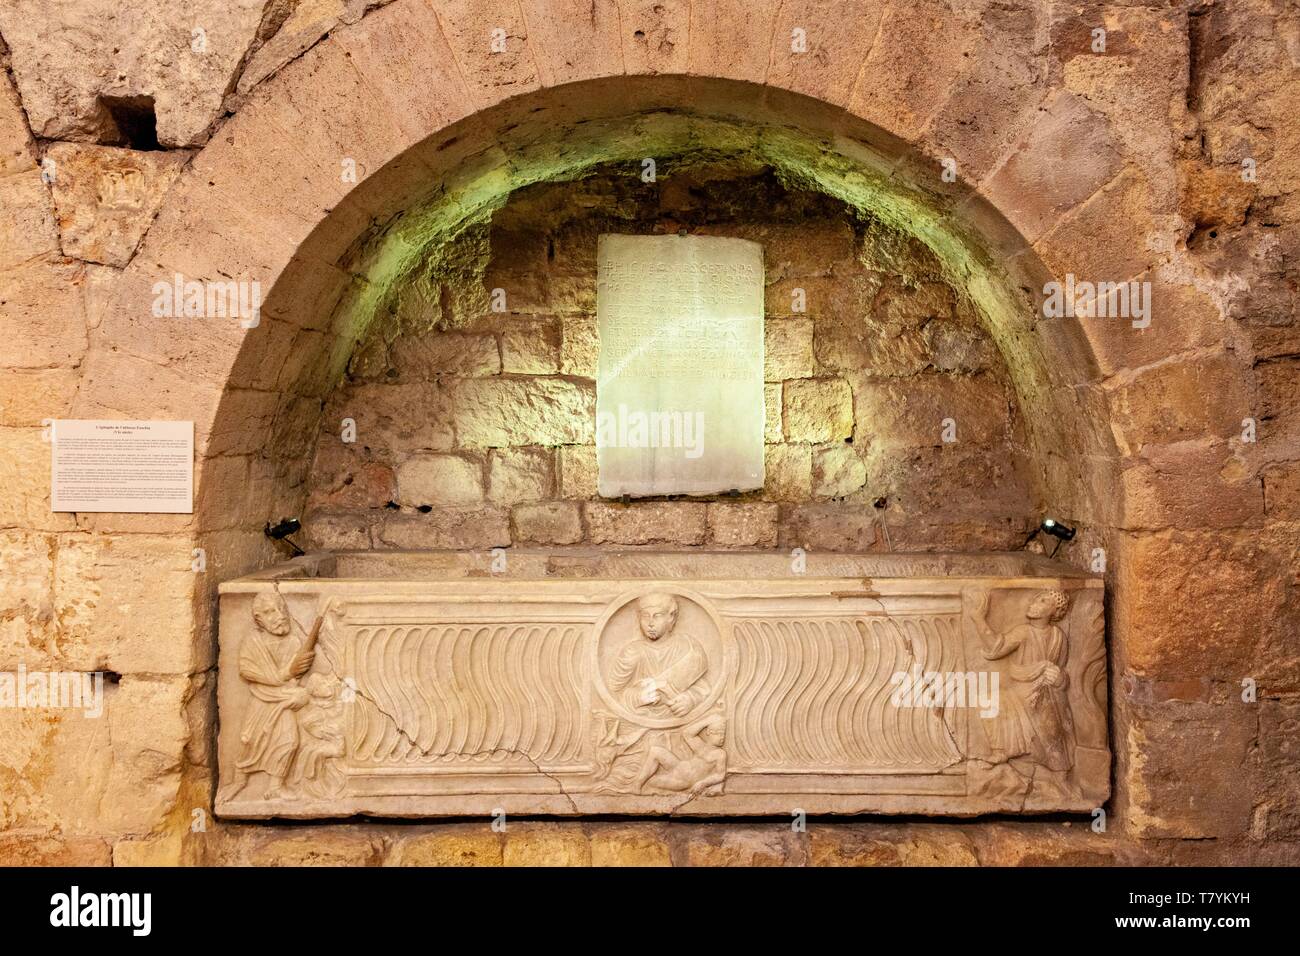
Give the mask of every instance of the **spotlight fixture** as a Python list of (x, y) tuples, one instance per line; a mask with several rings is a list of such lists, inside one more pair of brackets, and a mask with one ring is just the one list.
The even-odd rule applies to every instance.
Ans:
[(1070, 541), (1075, 537), (1076, 529), (1063, 524), (1049, 517), (1043, 520), (1040, 526), (1040, 530), (1062, 541)]
[(295, 557), (306, 553), (295, 543), (288, 536), (296, 533), (302, 529), (301, 521), (294, 517), (285, 517), (275, 524), (267, 523), (264, 529), (264, 534), (273, 540), (284, 541), (293, 551)]

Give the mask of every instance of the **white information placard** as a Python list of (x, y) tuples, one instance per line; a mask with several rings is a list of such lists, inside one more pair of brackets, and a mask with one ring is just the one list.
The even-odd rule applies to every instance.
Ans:
[(51, 429), (52, 461), (51, 509), (56, 512), (188, 513), (193, 512), (193, 421), (56, 420)]

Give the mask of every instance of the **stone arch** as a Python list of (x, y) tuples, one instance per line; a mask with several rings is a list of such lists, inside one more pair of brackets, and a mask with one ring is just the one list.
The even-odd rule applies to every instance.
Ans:
[[(260, 530), (265, 520), (295, 510), (295, 484), (264, 463), (268, 440), (279, 458), (305, 452), (325, 387), (340, 372), (366, 316), (414, 251), (526, 183), (580, 174), (585, 163), (638, 156), (648, 138), (668, 149), (754, 150), (784, 165), (788, 172), (919, 235), (978, 302), (1015, 376), (1022, 407), (1035, 409), (1031, 431), (1041, 483), (1055, 506), (1099, 536), (1116, 524), (1121, 508), (1114, 436), (1104, 398), (1095, 384), (1124, 330), (1034, 320), (1035, 293), (1050, 276), (1099, 262), (1095, 236), (1056, 226), (1102, 191), (1128, 189), (1142, 177), (1118, 158), (1104, 119), (1067, 92), (1036, 99), (1040, 86), (1014, 71), (1031, 67), (991, 53), (1000, 30), (1030, 30), (1032, 23), (964, 24), (934, 57), (980, 50), (939, 89), (930, 63), (884, 50), (860, 68), (862, 42), (888, 17), (901, 25), (909, 10), (862, 2), (769, 5), (719, 4), (639, 32), (651, 38), (676, 30), (689, 41), (649, 51), (629, 20), (579, 16), (575, 4), (558, 4), (569, 16), (551, 22), (524, 15), (506, 24), (508, 52), (491, 54), (472, 3), (432, 7), (416, 0), (399, 0), (332, 34), (255, 88), (173, 187), (135, 257), (103, 306), (74, 410), (75, 417), (193, 418), (198, 446), (196, 514), (162, 519), (161, 526), (210, 550), (213, 582), (274, 557)], [(197, 279), (257, 281), (266, 294), (262, 325), (246, 333), (231, 321), (171, 327), (150, 315), (154, 284), (178, 274)], [(826, 57), (812, 70), (771, 55), (785, 40), (783, 21), (835, 20), (849, 27), (825, 42)], [(1137, 232), (1105, 249), (1110, 275), (1140, 275), (1152, 257)], [(1085, 174), (1055, 183), (1050, 164), (1081, 131), (1095, 140)], [(195, 666), (211, 660), (212, 588), (196, 598)], [(974, 90), (999, 113), (971, 123), (960, 105), (964, 90)], [(102, 515), (99, 528), (110, 531), (131, 519)], [(956, 182), (940, 177), (943, 159), (955, 160)], [(355, 161), (358, 183), (341, 175), (344, 160)], [(1014, 103), (990, 94), (1014, 87)], [(926, 98), (950, 105), (926, 111)]]
[[(832, 178), (848, 198), (863, 202), (861, 191), (890, 189), (895, 219), (965, 257), (963, 281), (980, 283), (986, 299), (1009, 311), (1024, 305), (1004, 298), (1040, 286), (1050, 266), (1088, 260), (1094, 242), (1085, 233), (1033, 247), (1029, 238), (1044, 234), (1074, 206), (1059, 195), (1045, 209), (1016, 195), (1044, 183), (1023, 181), (1004, 166), (981, 191), (962, 178), (951, 186), (941, 181), (933, 147), (902, 121), (903, 138), (865, 118), (910, 114), (906, 104), (843, 82), (833, 86), (834, 69), (817, 73), (823, 99), (808, 98), (800, 72), (767, 76), (756, 86), (757, 65), (729, 56), (714, 63), (716, 74), (616, 73), (609, 44), (579, 49), (586, 56), (555, 62), (551, 45), (536, 39), (499, 65), (487, 52), (470, 61), (474, 47), (447, 16), (436, 18), (418, 3), (396, 3), (335, 34), (261, 86), (192, 164), (160, 213), (107, 307), (89, 359), (78, 407), (134, 413), (113, 385), (124, 377), (150, 382), (135, 395), (155, 408), (156, 397), (175, 397), (169, 413), (197, 420), (201, 448), (217, 433), (213, 451), (233, 450), (226, 421), (246, 421), (248, 396), (227, 394), (226, 388), (264, 390), (286, 374), (261, 367), (283, 348), (300, 361), (325, 339), (319, 316), (352, 279), (338, 264), (380, 222), (428, 198), (429, 186), (456, 172), (459, 189), (482, 204), (544, 174), (525, 163), (552, 164), (552, 177), (580, 168), (584, 157), (575, 142), (545, 157), (547, 131), (589, 129), (603, 120), (607, 131), (623, 117), (659, 118), (686, 107), (690, 120), (675, 134), (682, 142), (757, 127), (767, 148), (803, 148), (801, 173)], [(265, 327), (245, 337), (236, 329), (203, 327), (199, 340), (160, 329), (148, 313), (152, 284), (177, 272), (196, 278), (245, 277), (269, 291)], [(1096, 379), (1096, 360), (1081, 326), (1043, 325), (1013, 333), (1038, 338), (1040, 388), (1057, 404), (1078, 407), (1079, 395), (1058, 392)], [(719, 22), (692, 22), (692, 51), (727, 49), (736, 36)], [(987, 140), (971, 139), (954, 157), (961, 172), (979, 156), (1003, 155), (1005, 134), (988, 125)], [(337, 172), (344, 158), (368, 175), (353, 189)], [(376, 116), (371, 97), (378, 90), (394, 105), (390, 120)], [(1106, 453), (1105, 433), (1085, 437), (1087, 458)], [(1040, 124), (1051, 126), (1078, 103), (1046, 110)], [(1008, 266), (999, 290), (987, 269)], [(845, 4), (858, 19), (868, 16), (865, 4)], [(620, 148), (636, 151), (636, 136), (625, 133)], [(1096, 421), (1096, 407), (1067, 418)], [(1064, 434), (1046, 445), (1070, 447), (1072, 438)], [(999, 210), (989, 197), (1015, 199)], [(465, 90), (459, 105), (445, 90)], [(1034, 127), (1022, 139), (1029, 143), (1042, 131)], [(431, 74), (446, 82), (416, 81)]]

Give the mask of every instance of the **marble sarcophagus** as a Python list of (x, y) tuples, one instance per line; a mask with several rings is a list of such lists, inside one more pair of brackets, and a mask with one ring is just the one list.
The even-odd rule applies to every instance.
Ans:
[(1093, 810), (1109, 796), (1106, 663), (1102, 580), (1029, 554), (865, 555), (510, 550), (478, 555), (440, 552), (311, 554), (220, 587), (219, 814), (233, 818), (611, 813), (709, 815), (857, 813), (974, 814)]

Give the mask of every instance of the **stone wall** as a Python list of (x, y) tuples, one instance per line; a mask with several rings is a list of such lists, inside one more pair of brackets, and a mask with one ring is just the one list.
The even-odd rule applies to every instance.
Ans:
[[(638, 167), (613, 170), (573, 183), (539, 185), (520, 191), (484, 225), (457, 240), (448, 258), (475, 267), (437, 280), (440, 302), (470, 302), (470, 308), (407, 309), (376, 325), (353, 359), (346, 379), (328, 400), (316, 445), (305, 524), (312, 544), (323, 548), (485, 548), (514, 545), (652, 545), (839, 550), (1011, 550), (1022, 547), (1039, 520), (1015, 401), (1000, 354), (968, 298), (952, 287), (929, 249), (878, 221), (857, 219), (841, 202), (782, 185), (770, 170), (747, 170), (707, 163), (664, 169), (652, 185), (641, 182)], [(604, 502), (596, 494), (595, 403), (595, 253), (598, 234), (682, 231), (700, 235), (731, 235), (762, 243), (766, 259), (766, 484), (762, 493), (687, 500)], [(499, 289), (503, 311), (473, 311)]]
[[(671, 862), (1296, 862), (1300, 857), (1300, 799), (1295, 742), (1300, 710), (1300, 411), (1297, 407), (1300, 177), (1300, 31), (1295, 0), (1058, 3), (1035, 0), (716, 0), (710, 3), (564, 0), (468, 0), (164, 2), (124, 17), (113, 0), (20, 0), (0, 6), (0, 572), (0, 669), (108, 670), (103, 718), (37, 709), (0, 711), (0, 861), (17, 863), (523, 861), (650, 857)], [(1082, 526), (1070, 560), (1106, 550), (1115, 785), (1104, 834), (1084, 820), (933, 824), (814, 821), (799, 835), (786, 822), (518, 822), (503, 836), (482, 825), (229, 826), (211, 818), (215, 585), (279, 558), (261, 526), (306, 504), (308, 461), (323, 407), (353, 355), (355, 326), (329, 322), (344, 291), (370, 298), (429, 188), (488, 202), (580, 163), (597, 130), (626, 161), (638, 156), (639, 137), (679, 119), (688, 146), (715, 120), (730, 153), (784, 157), (809, 187), (898, 186), (886, 211), (937, 246), (980, 235), (1006, 269), (1045, 272), (1151, 281), (1157, 312), (1145, 335), (1120, 322), (990, 322), (1032, 448), (1030, 489), (1048, 488)], [(196, 421), (198, 502), (194, 516), (51, 514), (45, 420), (70, 417), (176, 418)], [(149, 317), (151, 283), (176, 271), (203, 278), (239, 275), (274, 289), (261, 327), (248, 337), (220, 322), (178, 328)], [(982, 306), (1002, 301), (971, 267), (958, 275)], [(499, 24), (511, 39), (506, 54), (492, 54), (483, 35)], [(791, 57), (787, 36), (809, 26), (810, 56)], [(492, 329), (496, 362), (504, 362), (504, 329)], [(943, 159), (955, 161), (958, 182), (939, 179)], [(360, 170), (355, 184), (339, 178), (344, 159)]]

